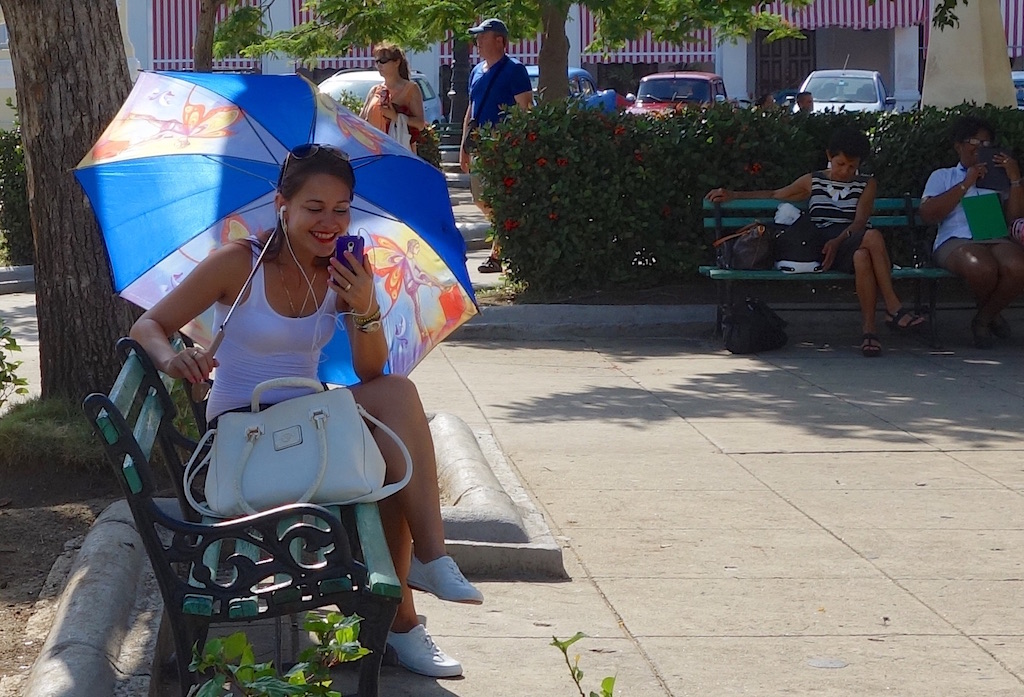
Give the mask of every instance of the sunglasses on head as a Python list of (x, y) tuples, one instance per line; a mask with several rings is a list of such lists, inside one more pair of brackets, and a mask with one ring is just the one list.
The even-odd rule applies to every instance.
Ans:
[(975, 146), (984, 147), (988, 147), (992, 145), (992, 141), (988, 140), (983, 140), (976, 138), (970, 138), (960, 141), (965, 144), (969, 144)]
[(308, 159), (317, 155), (323, 153), (349, 165), (349, 157), (347, 153), (340, 149), (332, 145), (311, 143), (312, 144), (303, 144), (296, 147), (289, 151), (282, 166), (278, 182), (279, 190), (288, 170), (289, 165), (292, 161)]

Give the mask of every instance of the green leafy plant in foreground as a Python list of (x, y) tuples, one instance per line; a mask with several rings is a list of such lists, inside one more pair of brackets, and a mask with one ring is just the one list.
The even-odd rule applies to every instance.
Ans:
[(12, 394), (24, 395), (28, 393), (27, 380), (18, 376), (16, 371), (22, 365), (22, 361), (13, 361), (9, 358), (11, 353), (22, 351), (13, 336), (10, 328), (6, 326), (2, 318), (0, 318), (0, 409)]
[(212, 677), (203, 684), (192, 688), (189, 693), (190, 697), (222, 697), (226, 695), (244, 695), (248, 697), (284, 697), (290, 695), (314, 695), (324, 697), (341, 697), (341, 693), (331, 689), (330, 669), (336, 665), (361, 658), (371, 652), (358, 643), (360, 618), (355, 615), (346, 616), (332, 612), (322, 617), (313, 612), (307, 615), (303, 628), (315, 635), (315, 643), (300, 653), (298, 662), (283, 676), (279, 676), (272, 663), (256, 663), (252, 645), (243, 631), (226, 637), (209, 639), (201, 652), (196, 648), (190, 670), (199, 673), (212, 673)]
[[(584, 674), (578, 665), (580, 657), (577, 653), (573, 660), (569, 658), (568, 649), (574, 644), (587, 636), (583, 632), (577, 632), (572, 638), (561, 640), (554, 636), (551, 645), (557, 647), (562, 653), (573, 680), (581, 697), (588, 697), (583, 690), (581, 683)], [(615, 678), (608, 676), (601, 681), (600, 692), (590, 691), (589, 697), (613, 697)]]

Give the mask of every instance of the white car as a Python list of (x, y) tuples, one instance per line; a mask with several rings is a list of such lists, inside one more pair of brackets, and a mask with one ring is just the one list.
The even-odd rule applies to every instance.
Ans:
[[(334, 99), (339, 100), (344, 92), (348, 92), (360, 100), (364, 100), (372, 87), (381, 83), (383, 79), (377, 70), (345, 69), (338, 72), (319, 83), (318, 87), (320, 92), (328, 94)], [(442, 123), (446, 120), (443, 115), (440, 97), (423, 74), (414, 70), (410, 75), (411, 79), (419, 86), (423, 100), (425, 122), (436, 125)]]
[(819, 112), (844, 110), (850, 112), (891, 110), (895, 105), (895, 99), (889, 96), (880, 74), (876, 71), (852, 70), (816, 70), (811, 72), (799, 88), (800, 92), (811, 92), (813, 99), (813, 112)]
[(1011, 71), (1012, 78), (1016, 92), (1016, 96), (1018, 109), (1024, 110), (1024, 71)]

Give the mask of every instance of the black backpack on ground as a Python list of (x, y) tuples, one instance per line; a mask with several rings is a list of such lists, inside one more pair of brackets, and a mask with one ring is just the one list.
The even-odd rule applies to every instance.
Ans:
[(788, 336), (784, 330), (786, 323), (762, 301), (749, 297), (726, 308), (723, 318), (723, 333), (727, 350), (734, 354), (742, 354), (757, 353), (781, 348), (788, 342)]

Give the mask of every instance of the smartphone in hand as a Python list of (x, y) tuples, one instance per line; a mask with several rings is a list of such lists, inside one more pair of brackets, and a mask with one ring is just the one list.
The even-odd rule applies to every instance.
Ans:
[(364, 241), (360, 236), (344, 235), (337, 238), (336, 243), (336, 256), (341, 263), (351, 271), (355, 271), (349, 261), (344, 255), (345, 250), (349, 252), (356, 258), (358, 264), (362, 262), (364, 251)]

